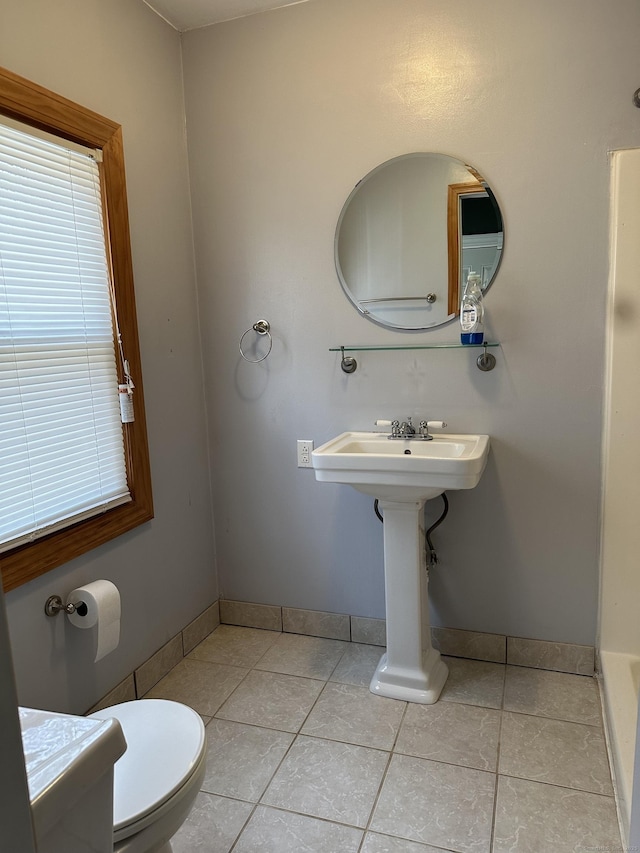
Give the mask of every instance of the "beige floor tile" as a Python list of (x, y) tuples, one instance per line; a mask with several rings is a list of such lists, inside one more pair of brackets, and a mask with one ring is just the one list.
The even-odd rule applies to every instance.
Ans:
[(193, 649), (188, 658), (244, 667), (253, 667), (280, 636), (280, 632), (226, 625), (221, 625)]
[(160, 698), (171, 699), (188, 705), (202, 715), (213, 716), (225, 700), (241, 682), (248, 672), (246, 669), (218, 664), (187, 659), (183, 659), (176, 667), (147, 693), (145, 698)]
[(576, 675), (458, 658), (445, 659), (451, 673), (439, 702), (431, 706), (403, 703), (370, 694), (368, 686), (384, 647), (225, 625), (201, 642), (146, 694), (151, 697), (168, 698), (190, 705), (208, 722), (208, 763), (203, 789), (188, 820), (173, 841), (175, 853), (417, 853), (489, 853), (495, 784), (496, 742), (500, 730), (500, 772), (493, 853), (575, 853), (589, 847), (621, 849), (601, 724), (599, 697), (594, 679)]
[(301, 733), (319, 737), (387, 750), (392, 749), (407, 703), (374, 695), (365, 687), (329, 682), (323, 691), (302, 728)]
[(343, 641), (290, 634), (282, 634), (256, 665), (256, 669), (327, 680), (331, 675), (340, 659), (347, 648), (348, 644)]
[(385, 651), (385, 647), (353, 643), (349, 643), (337, 666), (331, 675), (329, 680), (357, 686), (368, 687), (381, 657)]
[(604, 736), (599, 728), (582, 724), (505, 712), (501, 736), (499, 773), (611, 796), (613, 792)]
[(396, 752), (468, 767), (495, 772), (497, 766), (498, 746), (500, 731), (501, 712), (497, 710), (454, 703), (439, 702), (432, 705), (409, 704), (395, 747)]
[(600, 726), (602, 722), (599, 697), (595, 679), (584, 676), (519, 667), (507, 666), (506, 671), (504, 706), (505, 710)]
[(308, 815), (360, 827), (365, 827), (371, 813), (379, 786), (388, 761), (388, 753), (359, 746), (303, 736), (298, 736), (262, 798), (262, 803)]
[(402, 755), (394, 755), (380, 795), (370, 827), (372, 831), (398, 836), (460, 853), (489, 853), (495, 782), (495, 774)]
[(222, 706), (216, 716), (223, 719), (271, 728), (288, 732), (298, 732), (324, 686), (324, 682), (312, 679), (275, 673), (252, 670), (241, 685)]
[(531, 781), (499, 776), (496, 812), (493, 853), (582, 853), (586, 851), (613, 851), (622, 850), (617, 822), (616, 809), (612, 798)]
[(440, 698), (444, 701), (456, 702), (498, 709), (502, 707), (506, 666), (502, 664), (458, 658), (445, 657), (443, 658), (449, 669), (449, 675)]
[(293, 741), (294, 735), (281, 732), (214, 718), (207, 727), (207, 744), (206, 773), (201, 790), (211, 793), (252, 802), (258, 801)]
[(234, 849), (234, 853), (354, 853), (358, 851), (362, 836), (362, 831), (322, 820), (265, 807), (259, 806), (252, 817)]
[(229, 853), (235, 841), (248, 819), (253, 808), (251, 804), (212, 795), (205, 793), (200, 793), (189, 816), (179, 831), (171, 840), (173, 853)]

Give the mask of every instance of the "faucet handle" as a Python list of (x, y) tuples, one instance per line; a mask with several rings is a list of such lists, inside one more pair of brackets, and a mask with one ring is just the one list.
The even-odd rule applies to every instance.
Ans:
[(374, 422), (376, 426), (391, 427), (390, 438), (397, 438), (400, 434), (400, 423), (398, 419), (390, 420), (379, 419)]
[(445, 427), (448, 425), (443, 421), (429, 421), (421, 420), (419, 427), (419, 434), (423, 440), (431, 440), (432, 438), (429, 432), (429, 429), (440, 429)]
[(390, 438), (396, 438), (400, 436), (400, 432), (401, 430), (399, 420), (392, 420), (391, 427), (391, 431)]

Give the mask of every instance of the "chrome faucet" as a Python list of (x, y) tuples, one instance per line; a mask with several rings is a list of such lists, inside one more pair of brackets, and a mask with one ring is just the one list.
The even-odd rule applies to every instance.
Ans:
[(391, 426), (391, 431), (388, 438), (396, 440), (399, 439), (408, 440), (415, 439), (427, 441), (432, 440), (433, 436), (430, 434), (429, 429), (437, 428), (440, 429), (444, 428), (448, 425), (443, 421), (431, 421), (421, 420), (417, 432), (412, 423), (412, 417), (407, 417), (406, 421), (401, 422), (397, 419), (392, 421), (384, 420), (376, 420), (374, 425), (381, 426)]
[(414, 437), (416, 432), (415, 428), (412, 424), (412, 418), (408, 416), (407, 421), (402, 422), (399, 427), (399, 437), (404, 438), (410, 438)]

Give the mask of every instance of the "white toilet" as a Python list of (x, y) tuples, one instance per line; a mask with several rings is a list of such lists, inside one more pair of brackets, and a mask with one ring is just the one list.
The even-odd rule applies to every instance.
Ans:
[(115, 764), (114, 783), (114, 853), (171, 853), (170, 839), (178, 830), (188, 815), (204, 778), (206, 743), (204, 725), (199, 715), (189, 707), (172, 701), (157, 699), (145, 699), (112, 706), (88, 716), (97, 719), (118, 719), (127, 742), (127, 750)]

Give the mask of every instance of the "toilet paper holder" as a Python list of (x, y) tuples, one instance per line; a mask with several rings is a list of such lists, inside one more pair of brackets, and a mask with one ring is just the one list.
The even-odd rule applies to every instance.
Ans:
[(58, 612), (63, 612), (68, 615), (77, 611), (80, 616), (86, 615), (87, 611), (87, 606), (83, 601), (75, 602), (68, 602), (64, 604), (61, 597), (57, 595), (52, 595), (47, 600), (44, 607), (45, 614), (50, 617), (56, 616)]

